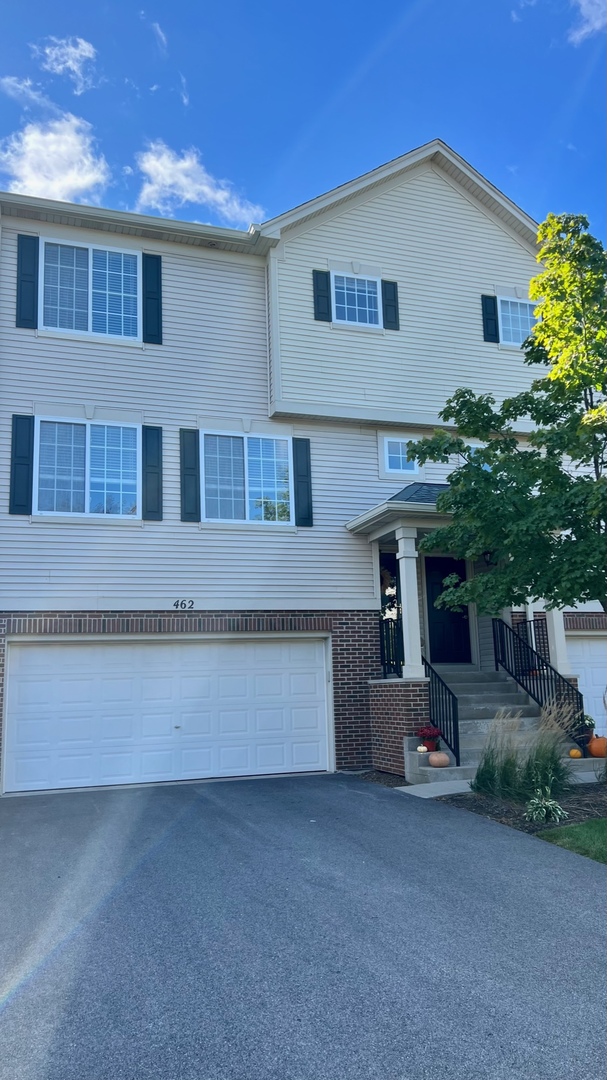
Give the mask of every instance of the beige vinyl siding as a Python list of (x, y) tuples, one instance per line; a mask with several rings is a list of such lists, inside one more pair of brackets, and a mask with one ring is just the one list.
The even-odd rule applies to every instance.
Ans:
[[(273, 361), (280, 364), (280, 410), (392, 422), (401, 413), (433, 422), (448, 396), (461, 386), (470, 386), (478, 392), (492, 392), (500, 399), (528, 386), (532, 377), (519, 351), (482, 341), (481, 294), (504, 290), (513, 297), (517, 288), (525, 290), (537, 267), (533, 254), (434, 168), (418, 169), (407, 181), (382, 190), (337, 215), (285, 231), (278, 267), (280, 306), (280, 357), (273, 349)], [(337, 326), (313, 320), (312, 269), (327, 269), (330, 261), (349, 260), (381, 267), (381, 277), (399, 282), (400, 332)]]
[[(0, 485), (4, 493), (0, 510), (0, 543), (3, 554), (0, 582), (0, 610), (164, 609), (179, 599), (193, 599), (197, 608), (378, 608), (372, 545), (346, 531), (346, 522), (399, 490), (408, 480), (379, 480), (377, 432), (373, 427), (298, 421), (286, 432), (311, 438), (315, 526), (311, 529), (238, 524), (226, 526), (184, 523), (180, 520), (179, 483), (179, 427), (195, 427), (200, 416), (213, 417), (215, 428), (230, 430), (233, 419), (268, 425), (266, 288), (264, 262), (248, 256), (183, 250), (176, 246), (145, 243), (145, 249), (162, 253), (164, 345), (139, 347), (74, 338), (48, 337), (15, 327), (16, 232), (33, 230), (29, 220), (3, 227), (0, 255), (1, 411)], [(63, 410), (106, 409), (105, 418), (120, 418), (119, 410), (128, 410), (125, 419), (163, 426), (164, 518), (161, 522), (27, 518), (8, 515), (10, 414), (41, 412), (51, 408), (56, 416)], [(67, 242), (102, 241), (106, 238), (60, 227), (42, 227)], [(121, 238), (120, 245), (136, 247), (133, 241)], [(284, 433), (284, 425), (276, 424), (276, 434)]]

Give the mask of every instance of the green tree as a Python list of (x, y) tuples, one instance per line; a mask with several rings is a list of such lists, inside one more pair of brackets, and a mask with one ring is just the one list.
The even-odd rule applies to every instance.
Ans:
[[(530, 598), (544, 598), (551, 608), (597, 599), (607, 611), (607, 333), (606, 304), (607, 254), (600, 242), (588, 233), (588, 220), (580, 215), (550, 215), (538, 230), (538, 261), (544, 267), (529, 285), (538, 321), (522, 347), (526, 363), (547, 369), (527, 390), (497, 405), (495, 398), (462, 387), (449, 399), (439, 416), (450, 426), (416, 443), (409, 443), (410, 459), (459, 462), (449, 477), (449, 490), (441, 495), (436, 508), (452, 516), (450, 522), (427, 535), (420, 546), (427, 552), (446, 551), (459, 558), (484, 559), (488, 571), (464, 583), (455, 576), (448, 578), (438, 604), (453, 609), (474, 601), (481, 612), (492, 613)], [(468, 440), (476, 440), (481, 446), (470, 447)]]

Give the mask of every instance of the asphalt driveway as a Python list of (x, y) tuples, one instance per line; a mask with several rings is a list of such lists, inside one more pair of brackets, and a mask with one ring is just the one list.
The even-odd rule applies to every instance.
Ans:
[(448, 805), (420, 800), (348, 776), (232, 782), (5, 799), (0, 802), (1, 950), (0, 1077), (4, 1080), (393, 1080), (604, 1080), (604, 957), (599, 941), (603, 926), (604, 870), (589, 860)]

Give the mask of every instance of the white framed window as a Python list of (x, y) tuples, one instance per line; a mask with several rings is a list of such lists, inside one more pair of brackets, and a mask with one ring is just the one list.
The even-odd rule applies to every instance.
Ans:
[(293, 522), (293, 501), (291, 491), (292, 461), (292, 444), (290, 439), (257, 435), (231, 434), (220, 432), (203, 432), (201, 439), (201, 462), (203, 519), (211, 521), (246, 521), (264, 523), (289, 524)]
[(114, 516), (136, 518), (141, 517), (141, 427), (133, 424), (105, 423), (39, 417), (35, 421), (33, 514), (69, 514), (102, 517)]
[(389, 435), (380, 436), (381, 441), (380, 460), (384, 477), (415, 475), (419, 473), (418, 463), (407, 459), (407, 442), (416, 441), (408, 437), (401, 437)]
[(77, 334), (87, 334), (140, 341), (142, 336), (141, 290), (141, 253), (89, 245), (74, 245), (44, 238), (40, 262), (40, 301), (39, 326), (44, 329)]
[(527, 301), (498, 297), (499, 335), (501, 344), (520, 346), (530, 334), (533, 326), (537, 320), (534, 316), (535, 304)]
[(331, 272), (333, 322), (378, 327), (383, 328), (382, 308), (381, 279), (333, 272)]

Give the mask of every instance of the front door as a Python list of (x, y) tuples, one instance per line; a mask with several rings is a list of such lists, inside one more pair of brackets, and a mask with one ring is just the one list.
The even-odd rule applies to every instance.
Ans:
[(435, 602), (443, 590), (443, 580), (449, 575), (455, 573), (462, 579), (466, 578), (466, 561), (445, 557), (425, 557), (425, 566), (428, 617), (429, 659), (432, 664), (447, 663), (471, 663), (471, 654), (468, 609), (458, 612), (436, 607)]

